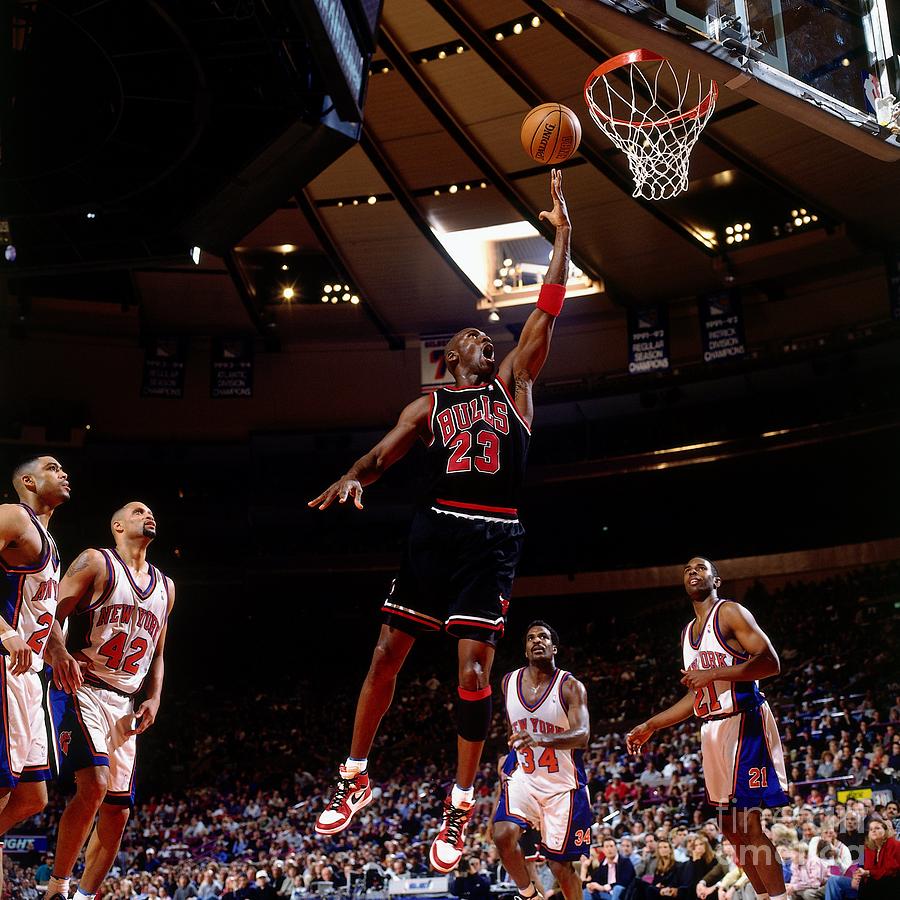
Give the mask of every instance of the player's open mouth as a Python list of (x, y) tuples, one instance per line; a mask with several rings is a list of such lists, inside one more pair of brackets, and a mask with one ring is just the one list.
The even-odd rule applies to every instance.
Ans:
[(701, 583), (699, 578), (695, 576), (696, 577), (691, 577), (689, 580), (689, 584), (694, 585)]
[(494, 356), (494, 348), (492, 344), (488, 343), (483, 346), (482, 352), (485, 358), (489, 360), (493, 360)]

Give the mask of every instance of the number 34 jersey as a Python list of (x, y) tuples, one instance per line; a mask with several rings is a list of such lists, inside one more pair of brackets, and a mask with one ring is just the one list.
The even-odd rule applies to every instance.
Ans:
[(500, 378), (496, 377), (490, 383), (468, 387), (442, 387), (433, 392), (430, 420), (431, 438), (426, 449), (427, 484), (425, 504), (439, 511), (465, 517), (513, 520), (517, 518), (517, 500), (524, 476), (530, 429), (517, 410), (510, 391)]
[(168, 607), (168, 590), (165, 576), (155, 567), (149, 564), (150, 579), (143, 591), (136, 582), (130, 570), (115, 550), (100, 550), (106, 562), (107, 578), (103, 592), (88, 608), (70, 620), (70, 648), (91, 663), (87, 680), (97, 680), (121, 693), (134, 694), (140, 689), (152, 662), (159, 637), (166, 622)]

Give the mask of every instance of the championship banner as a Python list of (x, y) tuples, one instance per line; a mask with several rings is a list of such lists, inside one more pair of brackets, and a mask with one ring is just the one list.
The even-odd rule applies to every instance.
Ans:
[(894, 320), (900, 320), (900, 247), (889, 252), (887, 256), (887, 270), (889, 290), (889, 297), (891, 312), (891, 318)]
[(447, 369), (444, 359), (443, 348), (453, 335), (448, 333), (443, 335), (421, 335), (420, 343), (421, 393), (428, 393), (445, 384), (450, 385), (455, 383), (453, 378)]
[(254, 371), (253, 340), (248, 338), (214, 339), (211, 348), (210, 397), (214, 399), (223, 398), (251, 398), (253, 393), (253, 377)]
[(641, 308), (632, 308), (628, 310), (629, 352), (628, 372), (632, 374), (639, 374), (659, 370), (669, 370), (670, 364), (667, 308), (658, 305)]
[(743, 358), (746, 354), (746, 348), (740, 299), (737, 292), (718, 293), (699, 298), (698, 305), (704, 362), (712, 362)]
[(43, 853), (47, 851), (48, 845), (48, 841), (46, 835), (28, 835), (8, 834), (4, 839), (4, 854), (23, 854), (32, 852)]
[(185, 339), (179, 338), (151, 338), (146, 346), (141, 391), (141, 397), (150, 397), (180, 399), (184, 394), (185, 370), (187, 343)]

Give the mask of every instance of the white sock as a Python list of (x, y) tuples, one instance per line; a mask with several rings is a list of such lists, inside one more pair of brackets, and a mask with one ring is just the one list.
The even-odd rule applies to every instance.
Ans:
[(85, 893), (82, 888), (78, 888), (72, 900), (95, 900), (96, 896), (96, 893)]
[(471, 787), (464, 789), (455, 783), (451, 793), (451, 802), (453, 806), (460, 807), (463, 803), (472, 804), (474, 797), (474, 789)]
[(67, 898), (70, 884), (70, 878), (59, 878), (55, 876), (51, 876), (45, 897), (47, 898), (52, 897), (56, 892)]
[(348, 757), (344, 765), (344, 768), (357, 774), (361, 774), (366, 772), (368, 762), (367, 758), (357, 759), (352, 757)]
[(787, 896), (788, 896), (786, 892), (775, 895), (769, 895), (769, 900), (786, 900)]
[(532, 898), (536, 897), (538, 892), (534, 882), (529, 882), (529, 886), (523, 889), (519, 887), (518, 892), (519, 896), (525, 898), (525, 900), (532, 900)]

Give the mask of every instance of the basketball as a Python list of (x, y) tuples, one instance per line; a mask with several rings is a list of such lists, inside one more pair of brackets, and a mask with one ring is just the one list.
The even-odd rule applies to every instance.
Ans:
[(556, 103), (546, 103), (532, 109), (526, 116), (521, 126), (521, 141), (523, 149), (536, 162), (549, 165), (554, 165), (569, 159), (578, 148), (581, 138), (581, 125), (575, 113), (566, 106)]

